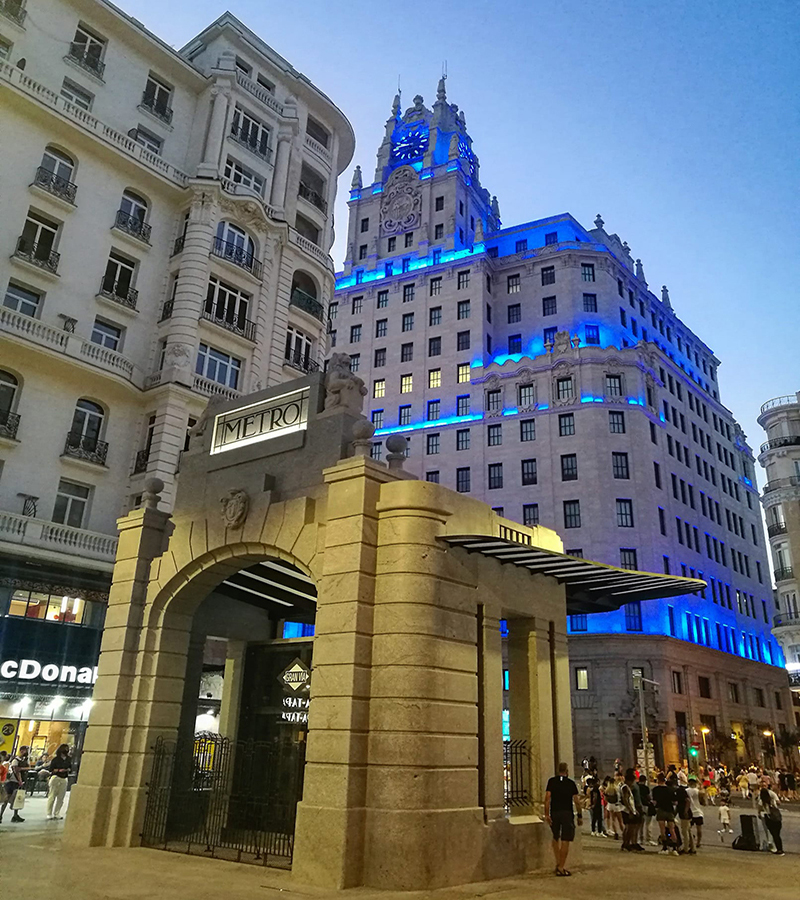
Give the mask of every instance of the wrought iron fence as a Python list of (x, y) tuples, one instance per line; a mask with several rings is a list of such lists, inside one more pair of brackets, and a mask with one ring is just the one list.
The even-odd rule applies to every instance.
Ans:
[(528, 786), (529, 772), (529, 754), (526, 740), (508, 740), (503, 742), (504, 776), (504, 805), (507, 812), (513, 807), (520, 807), (530, 805), (530, 795)]
[(237, 742), (212, 734), (199, 734), (191, 741), (175, 743), (159, 739), (155, 744), (152, 775), (149, 783), (142, 835), (142, 845), (174, 851), (255, 864), (287, 867), (291, 866), (297, 802), (302, 798), (305, 744), (287, 738), (269, 742)]

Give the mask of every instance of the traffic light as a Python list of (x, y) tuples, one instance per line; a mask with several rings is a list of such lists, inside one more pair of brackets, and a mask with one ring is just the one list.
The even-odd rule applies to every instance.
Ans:
[(689, 755), (694, 758), (698, 757), (699, 753), (699, 747), (697, 743), (693, 743), (689, 749)]

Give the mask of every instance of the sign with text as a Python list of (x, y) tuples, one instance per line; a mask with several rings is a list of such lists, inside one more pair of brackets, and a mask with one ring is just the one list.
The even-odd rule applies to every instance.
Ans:
[(219, 414), (215, 419), (210, 454), (216, 454), (306, 429), (308, 420), (308, 411), (309, 389), (305, 388)]
[(281, 683), (286, 693), (295, 695), (308, 694), (310, 686), (311, 671), (307, 665), (297, 657), (290, 665), (285, 668), (278, 677), (279, 682)]

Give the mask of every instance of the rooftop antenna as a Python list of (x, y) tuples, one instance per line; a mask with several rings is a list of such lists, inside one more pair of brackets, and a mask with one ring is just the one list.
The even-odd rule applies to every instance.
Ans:
[(446, 80), (448, 76), (447, 69), (447, 60), (445, 59), (442, 63), (442, 78)]

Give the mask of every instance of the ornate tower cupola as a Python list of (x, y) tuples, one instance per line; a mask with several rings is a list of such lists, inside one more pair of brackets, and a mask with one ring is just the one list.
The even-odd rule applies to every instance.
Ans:
[(344, 267), (347, 276), (354, 269), (361, 278), (377, 278), (397, 270), (389, 259), (400, 254), (397, 266), (413, 266), (412, 258), (438, 259), (450, 251), (468, 250), (480, 244), (485, 234), (500, 228), (499, 211), (489, 194), (480, 184), (478, 159), (473, 150), (464, 113), (447, 100), (445, 78), (441, 77), (432, 109), (426, 108), (422, 95), (414, 96), (413, 105), (402, 112), (400, 92), (395, 96), (390, 115), (385, 124), (384, 137), (378, 150), (374, 181), (370, 186), (362, 184), (360, 168), (354, 175), (351, 191), (347, 256)]

